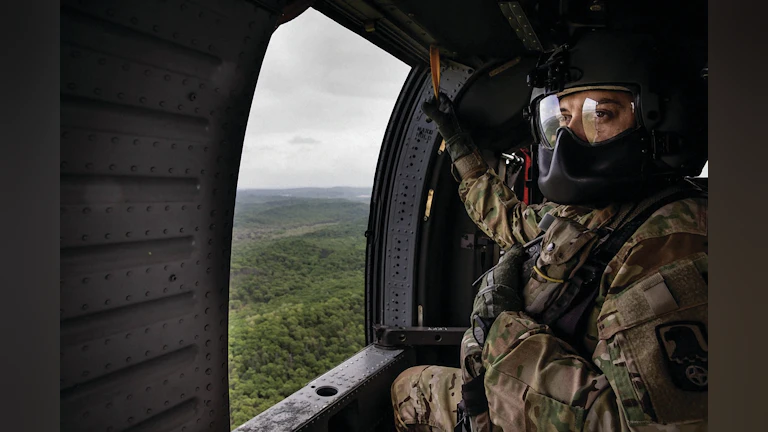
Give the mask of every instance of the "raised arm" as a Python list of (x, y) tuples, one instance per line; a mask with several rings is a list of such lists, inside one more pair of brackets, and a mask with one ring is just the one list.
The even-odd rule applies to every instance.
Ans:
[(439, 131), (446, 143), (446, 150), (453, 161), (452, 170), (455, 178), (460, 181), (459, 194), (470, 218), (504, 250), (517, 243), (524, 243), (534, 238), (539, 232), (538, 223), (542, 216), (557, 206), (551, 203), (528, 206), (517, 198), (514, 193), (487, 164), (476, 147), (469, 133), (464, 130), (455, 114), (451, 100), (441, 92), (439, 102), (433, 98), (424, 103), (422, 107), (424, 111), (438, 126)]

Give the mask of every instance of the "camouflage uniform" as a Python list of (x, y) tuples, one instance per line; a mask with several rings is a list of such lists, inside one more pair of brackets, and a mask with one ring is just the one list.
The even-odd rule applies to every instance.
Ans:
[[(567, 343), (547, 326), (535, 322), (530, 313), (557, 296), (559, 287), (533, 273), (524, 290), (525, 312), (505, 311), (493, 322), (481, 354), (476, 355), (485, 370), (484, 384), (492, 430), (683, 431), (706, 430), (707, 418), (706, 332), (707, 322), (707, 201), (699, 198), (676, 201), (654, 212), (607, 265), (583, 332)], [(491, 169), (477, 170), (478, 159), (469, 164), (464, 157), (453, 167), (463, 175), (458, 191), (468, 213), (475, 223), (505, 250), (517, 243), (526, 243), (541, 233), (537, 225), (546, 212), (559, 218), (545, 234), (543, 243), (556, 245), (549, 255), (543, 251), (539, 263), (549, 277), (567, 280), (576, 262), (581, 262), (596, 241), (568, 227), (567, 220), (575, 221), (591, 230), (608, 225), (632, 203), (595, 209), (549, 203), (528, 206), (520, 201)], [(456, 403), (461, 399), (460, 388), (461, 369), (421, 366), (407, 370), (396, 379), (391, 390), (398, 430), (433, 430), (452, 431), (456, 423)]]

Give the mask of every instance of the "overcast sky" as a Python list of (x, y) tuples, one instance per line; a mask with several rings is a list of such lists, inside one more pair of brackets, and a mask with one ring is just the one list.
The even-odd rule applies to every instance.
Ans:
[(238, 188), (272, 188), (354, 186), (371, 187), (381, 144), (390, 115), (410, 68), (404, 63), (311, 8), (300, 16), (278, 28), (270, 41), (258, 81), (247, 127), (239, 179)]

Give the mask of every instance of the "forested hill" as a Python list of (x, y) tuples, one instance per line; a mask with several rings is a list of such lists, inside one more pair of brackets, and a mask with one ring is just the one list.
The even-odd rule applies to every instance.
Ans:
[(230, 282), (229, 374), (232, 428), (236, 427), (298, 389), (361, 349), (364, 344), (364, 279), (365, 233), (369, 208), (367, 199), (359, 201), (331, 198), (310, 198), (275, 196), (262, 193), (241, 196), (239, 190), (235, 214)]

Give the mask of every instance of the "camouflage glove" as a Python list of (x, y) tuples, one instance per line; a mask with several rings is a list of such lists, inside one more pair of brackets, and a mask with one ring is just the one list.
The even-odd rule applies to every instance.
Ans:
[(457, 181), (477, 176), (487, 170), (488, 166), (477, 149), (469, 133), (463, 130), (454, 110), (452, 102), (445, 93), (439, 93), (439, 103), (433, 96), (422, 104), (422, 109), (426, 115), (436, 123), (439, 131), (446, 143), (446, 150), (450, 156), (453, 163), (453, 175)]
[(480, 286), (474, 300), (473, 309), (470, 317), (473, 334), (480, 346), (484, 344), (486, 336), (497, 316), (506, 311), (521, 311), (524, 307), (524, 302), (522, 294), (522, 265), (524, 258), (524, 252), (521, 245), (515, 244), (502, 256), (497, 264), (479, 279)]

